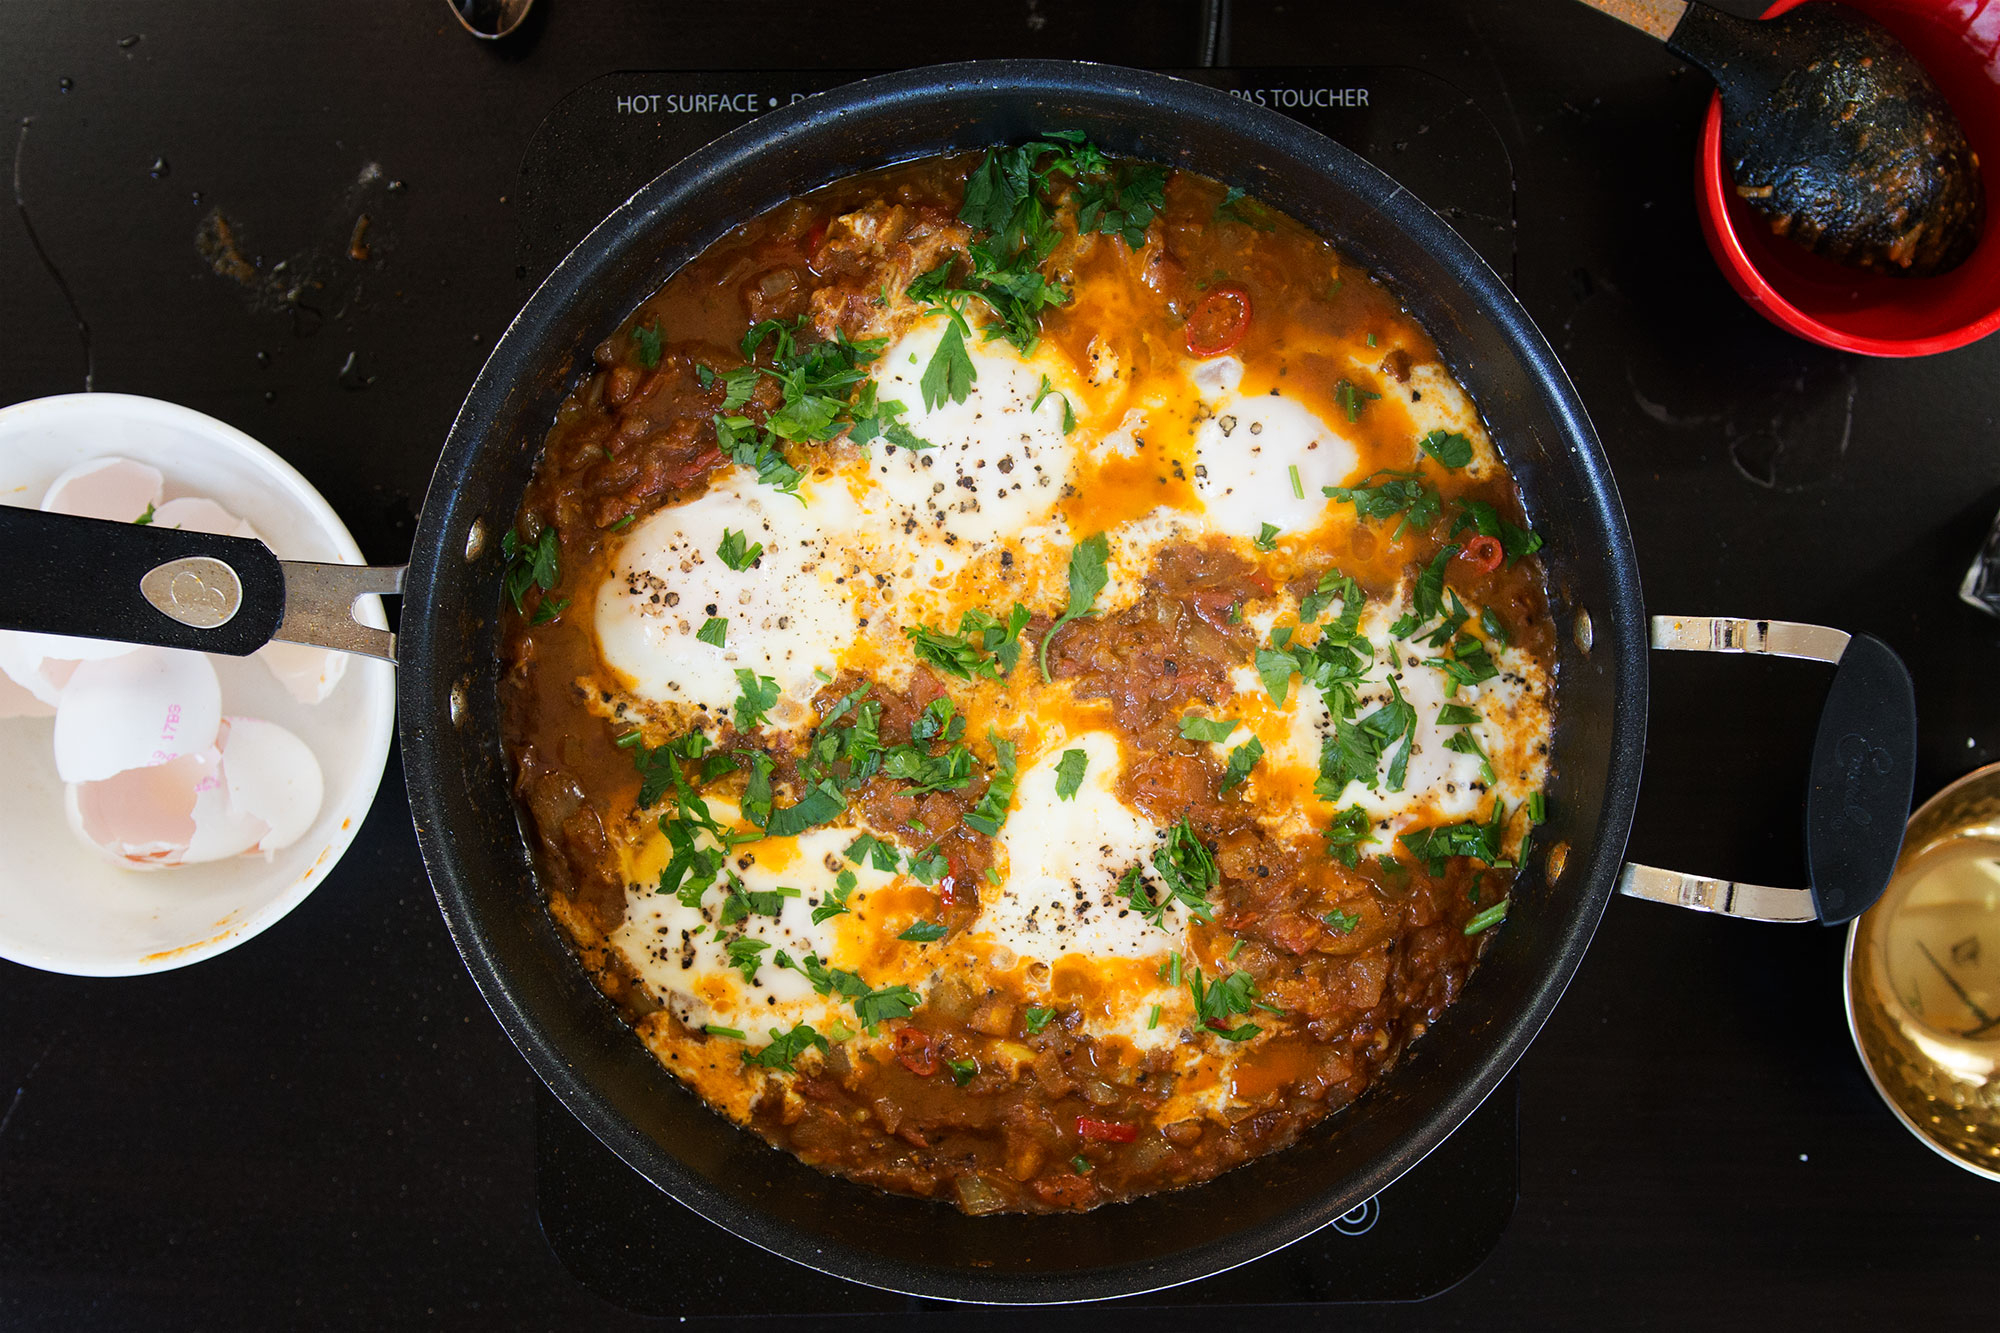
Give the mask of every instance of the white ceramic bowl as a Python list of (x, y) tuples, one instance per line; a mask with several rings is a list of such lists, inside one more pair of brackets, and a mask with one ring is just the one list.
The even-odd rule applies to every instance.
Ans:
[[(262, 854), (145, 873), (120, 869), (84, 845), (67, 827), (48, 718), (0, 718), (0, 957), (48, 971), (90, 976), (137, 975), (185, 966), (247, 941), (291, 911), (326, 877), (358, 831), (378, 788), (394, 729), (394, 670), (388, 663), (353, 657), (337, 687), (319, 704), (300, 704), (258, 660), (214, 657), (228, 711), (271, 719), (294, 731), (313, 749), (324, 775), (324, 798), (317, 821), (304, 836), (266, 861)], [(57, 474), (86, 459), (114, 454), (150, 464), (166, 476), (165, 496), (204, 495), (251, 522), (285, 559), (360, 564), (363, 556), (338, 516), (297, 471), (260, 443), (222, 422), (174, 404), (134, 396), (96, 393), (47, 398), (0, 409), (0, 504), (34, 507)], [(365, 620), (386, 627), (379, 600), (370, 596), (357, 609)]]

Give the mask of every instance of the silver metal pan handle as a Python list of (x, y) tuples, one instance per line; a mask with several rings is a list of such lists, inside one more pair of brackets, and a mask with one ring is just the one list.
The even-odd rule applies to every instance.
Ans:
[(1815, 739), (1804, 813), (1809, 887), (1786, 888), (1722, 881), (1629, 862), (1622, 870), (1618, 888), (1625, 895), (1749, 920), (1841, 924), (1873, 905), (1886, 887), (1900, 849), (1914, 781), (1916, 725), (1913, 685), (1898, 655), (1879, 640), (1826, 627), (1782, 621), (1663, 616), (1651, 620), (1651, 645), (1654, 649), (1771, 655), (1824, 662), (1837, 667)]

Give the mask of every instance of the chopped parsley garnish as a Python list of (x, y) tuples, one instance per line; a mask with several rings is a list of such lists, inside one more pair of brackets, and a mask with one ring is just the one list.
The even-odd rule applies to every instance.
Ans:
[(948, 931), (946, 925), (925, 920), (919, 920), (900, 933), (897, 938), (906, 942), (928, 943), (944, 938)]
[(846, 810), (846, 801), (832, 781), (824, 779), (813, 785), (794, 805), (773, 809), (764, 828), (767, 837), (793, 837), (809, 829), (832, 821)]
[(1463, 935), (1472, 936), (1482, 932), (1504, 920), (1508, 912), (1511, 899), (1503, 898), (1497, 903), (1479, 912), (1469, 920), (1463, 930)]
[(828, 967), (813, 953), (806, 954), (803, 959), (795, 961), (781, 951), (774, 960), (780, 966), (799, 971), (820, 995), (836, 993), (852, 1001), (871, 994), (868, 984), (854, 972)]
[(906, 1017), (922, 1004), (921, 996), (907, 985), (897, 984), (870, 991), (866, 994), (854, 997), (853, 1006), (859, 1021), (864, 1027), (871, 1028), (884, 1021)]
[(920, 388), (926, 408), (935, 410), (946, 402), (965, 403), (977, 373), (966, 347), (963, 317), (954, 310), (950, 321), (921, 377)]
[(1148, 1030), (1156, 1030), (1164, 1009), (1162, 1004), (1153, 1004), (1150, 1009), (1147, 1026)]
[(1062, 429), (1066, 435), (1075, 429), (1076, 419), (1073, 407), (1067, 395), (1055, 390), (1045, 373), (1042, 377), (1039, 391), (1031, 406), (1031, 411), (1038, 410), (1044, 400), (1052, 394), (1060, 400), (1062, 407)]
[(1344, 411), (1350, 424), (1359, 422), (1365, 402), (1381, 399), (1381, 393), (1359, 389), (1348, 380), (1340, 379), (1335, 386), (1335, 397), (1338, 404)]
[(1327, 606), (1337, 599), (1342, 604), (1343, 612), (1338, 628), (1346, 634), (1354, 634), (1366, 599), (1355, 580), (1329, 568), (1319, 578), (1314, 589), (1301, 600), (1299, 614), (1301, 625), (1314, 623)]
[(1058, 1011), (1053, 1008), (1029, 1006), (1024, 1012), (1024, 1026), (1027, 1033), (1032, 1035), (1041, 1033), (1055, 1017)]
[(982, 798), (965, 817), (965, 824), (988, 837), (996, 837), (1007, 818), (1017, 787), (1017, 762), (1015, 745), (989, 730), (989, 739), (994, 748), (996, 759), (995, 771)]
[(1295, 498), (1303, 499), (1305, 494), (1301, 477), (1296, 464), (1290, 464), (1289, 469), (1289, 478), (1292, 490)]
[(637, 513), (629, 513), (608, 525), (608, 530), (614, 532), (621, 532), (630, 527), (637, 519)]
[(745, 1050), (744, 1063), (787, 1072), (794, 1072), (795, 1061), (808, 1049), (816, 1047), (824, 1054), (829, 1050), (828, 1040), (807, 1024), (799, 1023), (788, 1032), (782, 1033), (776, 1028), (769, 1029), (772, 1040), (766, 1047), (754, 1052)]
[[(1410, 609), (1391, 626), (1391, 634), (1398, 638), (1408, 638), (1417, 630), (1440, 616), (1443, 610), (1444, 578), (1448, 561), (1461, 549), (1456, 545), (1448, 545), (1441, 548), (1414, 582)], [(1465, 618), (1462, 606), (1458, 608), (1460, 622)]]
[(1440, 707), (1436, 720), (1438, 726), (1464, 726), (1478, 724), (1483, 720), (1477, 710), (1463, 705), (1447, 703)]
[(1434, 429), (1426, 434), (1419, 442), (1421, 450), (1449, 469), (1459, 469), (1469, 465), (1473, 456), (1473, 449), (1469, 438), (1461, 433)]
[(1195, 967), (1188, 983), (1194, 1001), (1197, 1025), (1233, 1042), (1247, 1041), (1263, 1030), (1252, 1022), (1230, 1027), (1227, 1020), (1238, 1014), (1248, 1015), (1257, 1007), (1270, 1008), (1257, 1000), (1254, 980), (1247, 971), (1238, 970), (1211, 983), (1205, 981), (1202, 970)]
[(1022, 649), (1019, 637), (1032, 615), (1026, 608), (1016, 602), (1004, 622), (983, 609), (975, 608), (963, 612), (956, 635), (927, 625), (905, 627), (903, 633), (909, 639), (914, 655), (945, 674), (968, 680), (980, 678), (998, 679), (1017, 665)]
[(1397, 680), (1389, 678), (1392, 699), (1358, 722), (1344, 716), (1336, 716), (1335, 731), (1323, 739), (1315, 795), (1330, 802), (1338, 800), (1348, 784), (1357, 780), (1373, 791), (1378, 785), (1378, 770), (1383, 754), (1400, 741), (1391, 758), (1387, 779), (1387, 791), (1402, 791), (1414, 737), (1417, 710), (1402, 697)]
[(897, 869), (898, 859), (897, 849), (891, 844), (868, 833), (862, 833), (845, 849), (844, 854), (849, 861), (858, 865), (867, 861), (880, 871), (893, 873)]
[(1450, 658), (1423, 658), (1423, 665), (1443, 671), (1452, 680), (1454, 689), (1460, 686), (1475, 685), (1498, 675), (1498, 670), (1484, 644), (1469, 636), (1461, 636), (1452, 643)]
[(958, 1060), (946, 1060), (945, 1064), (956, 1086), (962, 1087), (968, 1084), (980, 1071), (976, 1060), (969, 1058)]
[(1239, 724), (1235, 719), (1213, 720), (1190, 713), (1180, 718), (1179, 733), (1183, 739), (1205, 743), (1218, 744), (1226, 741), (1235, 731)]
[(1068, 569), (1069, 596), (1065, 611), (1043, 636), (1038, 656), (1044, 682), (1052, 681), (1047, 662), (1048, 645), (1060, 628), (1074, 619), (1090, 614), (1097, 598), (1108, 582), (1108, 539), (1102, 532), (1081, 541), (1073, 548)]
[(709, 617), (697, 632), (696, 636), (697, 640), (718, 648), (724, 648), (729, 621), (727, 617)]
[(1481, 629), (1496, 646), (1503, 650), (1507, 648), (1510, 640), (1504, 624), (1492, 608), (1488, 606), (1482, 608), (1479, 619)]
[(811, 916), (813, 924), (820, 924), (833, 917), (850, 912), (846, 901), (859, 881), (853, 872), (843, 869), (837, 876), (836, 887), (827, 891), (821, 904), (813, 909)]
[(1420, 531), (1427, 529), (1441, 516), (1442, 504), (1439, 493), (1424, 484), (1420, 470), (1407, 471), (1381, 470), (1364, 479), (1364, 485), (1359, 487), (1323, 487), (1323, 493), (1334, 500), (1353, 503), (1358, 517), (1383, 521), (1400, 516), (1401, 520), (1391, 536), (1392, 540), (1400, 538), (1406, 529), (1413, 527)]
[(1258, 201), (1248, 196), (1240, 187), (1229, 186), (1214, 212), (1215, 221), (1230, 220), (1267, 232), (1275, 229), (1275, 222), (1271, 219), (1268, 209)]
[(1093, 1165), (1087, 1157), (1080, 1153), (1069, 1159), (1074, 1174), (1081, 1176), (1090, 1174), (1093, 1169)]
[(726, 947), (727, 958), (730, 966), (738, 970), (746, 983), (753, 981), (761, 961), (759, 955), (771, 946), (766, 941), (744, 937), (730, 941)]
[(763, 543), (747, 544), (745, 533), (726, 528), (717, 551), (718, 556), (729, 569), (740, 572), (751, 566), (763, 553)]
[(1145, 244), (1145, 231), (1164, 206), (1165, 168), (1151, 163), (1125, 162), (1100, 172), (1079, 177), (1075, 188), (1079, 234), (1099, 232), (1121, 236), (1129, 248), (1136, 251)]
[(910, 733), (913, 741), (927, 741), (938, 740), (948, 744), (957, 741), (965, 731), (967, 720), (956, 712), (956, 703), (948, 696), (941, 696), (929, 702), (912, 723)]
[(704, 1033), (708, 1035), (728, 1038), (740, 1041), (745, 1040), (745, 1033), (741, 1030), (714, 1024), (706, 1024), (703, 1029)]
[(1357, 913), (1352, 913), (1339, 909), (1333, 909), (1322, 917), (1323, 922), (1337, 933), (1343, 935), (1350, 934), (1360, 924), (1361, 916)]
[(1262, 524), (1259, 535), (1253, 540), (1258, 549), (1266, 551), (1271, 551), (1275, 549), (1281, 530), (1275, 525), (1266, 522)]
[[(803, 475), (784, 458), (782, 443), (830, 442), (844, 432), (861, 428), (867, 438), (903, 430), (888, 404), (876, 405), (870, 383), (855, 397), (855, 387), (868, 379), (862, 367), (878, 358), (887, 340), (850, 341), (840, 332), (832, 339), (802, 345), (797, 336), (807, 328), (808, 316), (792, 321), (764, 320), (750, 328), (741, 343), (742, 355), (753, 364), (767, 342), (771, 343), (771, 366), (746, 365), (723, 376), (727, 393), (721, 410), (712, 418), (719, 448), (733, 461), (755, 469), (760, 481), (793, 495)], [(767, 414), (762, 426), (737, 411), (750, 403), (751, 391), (760, 375), (774, 378), (781, 388), (781, 404)]]
[(1473, 857), (1495, 867), (1507, 866), (1501, 855), (1501, 845), (1505, 829), (1505, 803), (1496, 800), (1492, 815), (1484, 825), (1470, 820), (1446, 826), (1435, 826), (1402, 835), (1397, 841), (1425, 863), (1433, 876), (1442, 875), (1447, 861), (1454, 856)]
[(881, 772), (886, 778), (912, 783), (915, 795), (944, 790), (957, 790), (969, 785), (972, 776), (973, 760), (970, 750), (963, 745), (954, 745), (941, 755), (931, 755), (925, 746), (911, 744), (892, 747), (884, 752)]
[(780, 690), (774, 678), (760, 675), (748, 669), (736, 669), (735, 674), (741, 692), (734, 706), (734, 720), (738, 731), (747, 732), (762, 724), (779, 697)]
[(1543, 792), (1538, 789), (1529, 796), (1527, 803), (1528, 817), (1532, 824), (1539, 825), (1546, 822), (1546, 813), (1545, 798)]
[(1463, 501), (1463, 510), (1454, 521), (1451, 533), (1452, 537), (1469, 527), (1482, 535), (1493, 537), (1500, 541), (1509, 567), (1521, 558), (1539, 550), (1543, 544), (1539, 534), (1501, 519), (1496, 509), (1489, 503), (1477, 499)]
[(1149, 924), (1166, 930), (1164, 919), (1165, 904), (1156, 902), (1144, 878), (1141, 866), (1134, 864), (1124, 871), (1117, 884), (1117, 894)]
[(1154, 867), (1169, 890), (1173, 899), (1182, 902), (1196, 920), (1205, 924), (1213, 920), (1213, 908), (1207, 897), (1209, 891), (1220, 885), (1220, 874), (1213, 854), (1197, 835), (1187, 817), (1183, 815), (1169, 832), (1166, 844), (1153, 857)]
[(1248, 741), (1234, 749), (1229, 755), (1219, 791), (1225, 793), (1246, 781), (1251, 771), (1263, 756), (1264, 748), (1258, 738), (1252, 736)]
[(511, 528), (503, 534), (501, 545), (506, 564), (502, 588), (517, 612), (525, 614), (524, 598), (531, 587), (538, 587), (546, 594), (554, 589), (559, 581), (558, 536), (554, 525), (545, 525), (533, 541), (523, 541)]
[(552, 622), (570, 605), (570, 599), (551, 599), (544, 597), (530, 617), (530, 624), (540, 625)]
[(631, 336), (637, 360), (644, 367), (649, 369), (656, 368), (662, 359), (662, 336), (655, 324), (633, 328)]
[(144, 526), (153, 524), (156, 511), (155, 506), (149, 502), (143, 513), (131, 522), (135, 525)]
[(1081, 749), (1068, 749), (1060, 756), (1056, 768), (1057, 778), (1055, 790), (1059, 799), (1072, 800), (1079, 792), (1088, 766), (1088, 753)]
[(907, 872), (920, 883), (926, 885), (936, 884), (944, 877), (949, 868), (948, 858), (939, 850), (939, 844), (933, 843), (928, 849), (910, 858)]
[(1368, 812), (1357, 803), (1337, 813), (1324, 833), (1329, 857), (1351, 868), (1358, 867), (1360, 847), (1372, 839), (1372, 820)]
[(1468, 728), (1462, 728), (1447, 739), (1444, 745), (1451, 751), (1477, 757), (1481, 762), (1481, 778), (1490, 784), (1497, 780), (1490, 760), (1472, 731)]

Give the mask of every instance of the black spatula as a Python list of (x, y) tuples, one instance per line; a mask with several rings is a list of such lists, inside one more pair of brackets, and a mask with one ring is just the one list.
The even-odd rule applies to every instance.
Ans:
[(1833, 260), (1904, 276), (1933, 276), (1967, 259), (1978, 242), (1985, 210), (1979, 163), (1948, 103), (1921, 67), (1890, 33), (1858, 12), (1830, 3), (1807, 3), (1769, 21), (1746, 20), (1686, 0), (1582, 0), (1588, 5), (1664, 40), (1670, 50), (1711, 74), (1724, 102), (1723, 152), (1739, 196), (1768, 219), (1773, 231)]

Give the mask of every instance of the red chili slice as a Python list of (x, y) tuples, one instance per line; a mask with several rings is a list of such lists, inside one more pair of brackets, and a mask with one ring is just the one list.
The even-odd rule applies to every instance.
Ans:
[(1086, 1117), (1078, 1117), (1076, 1124), (1079, 1136), (1086, 1140), (1120, 1143), (1128, 1143), (1136, 1140), (1136, 1126), (1117, 1122), (1102, 1121)]
[(906, 1026), (896, 1031), (894, 1057), (909, 1071), (921, 1077), (928, 1077), (936, 1073), (939, 1066), (933, 1039), (929, 1034), (915, 1027)]
[(1504, 549), (1501, 542), (1493, 536), (1481, 534), (1469, 538), (1459, 557), (1480, 571), (1488, 574), (1498, 568), (1504, 556)]
[(818, 252), (828, 230), (829, 220), (822, 218), (815, 223), (808, 233), (805, 243), (805, 253), (809, 259)]
[(1225, 283), (1210, 288), (1189, 317), (1185, 331), (1185, 343), (1190, 354), (1199, 357), (1218, 356), (1234, 348), (1247, 333), (1252, 317), (1252, 304), (1250, 294), (1240, 285)]

